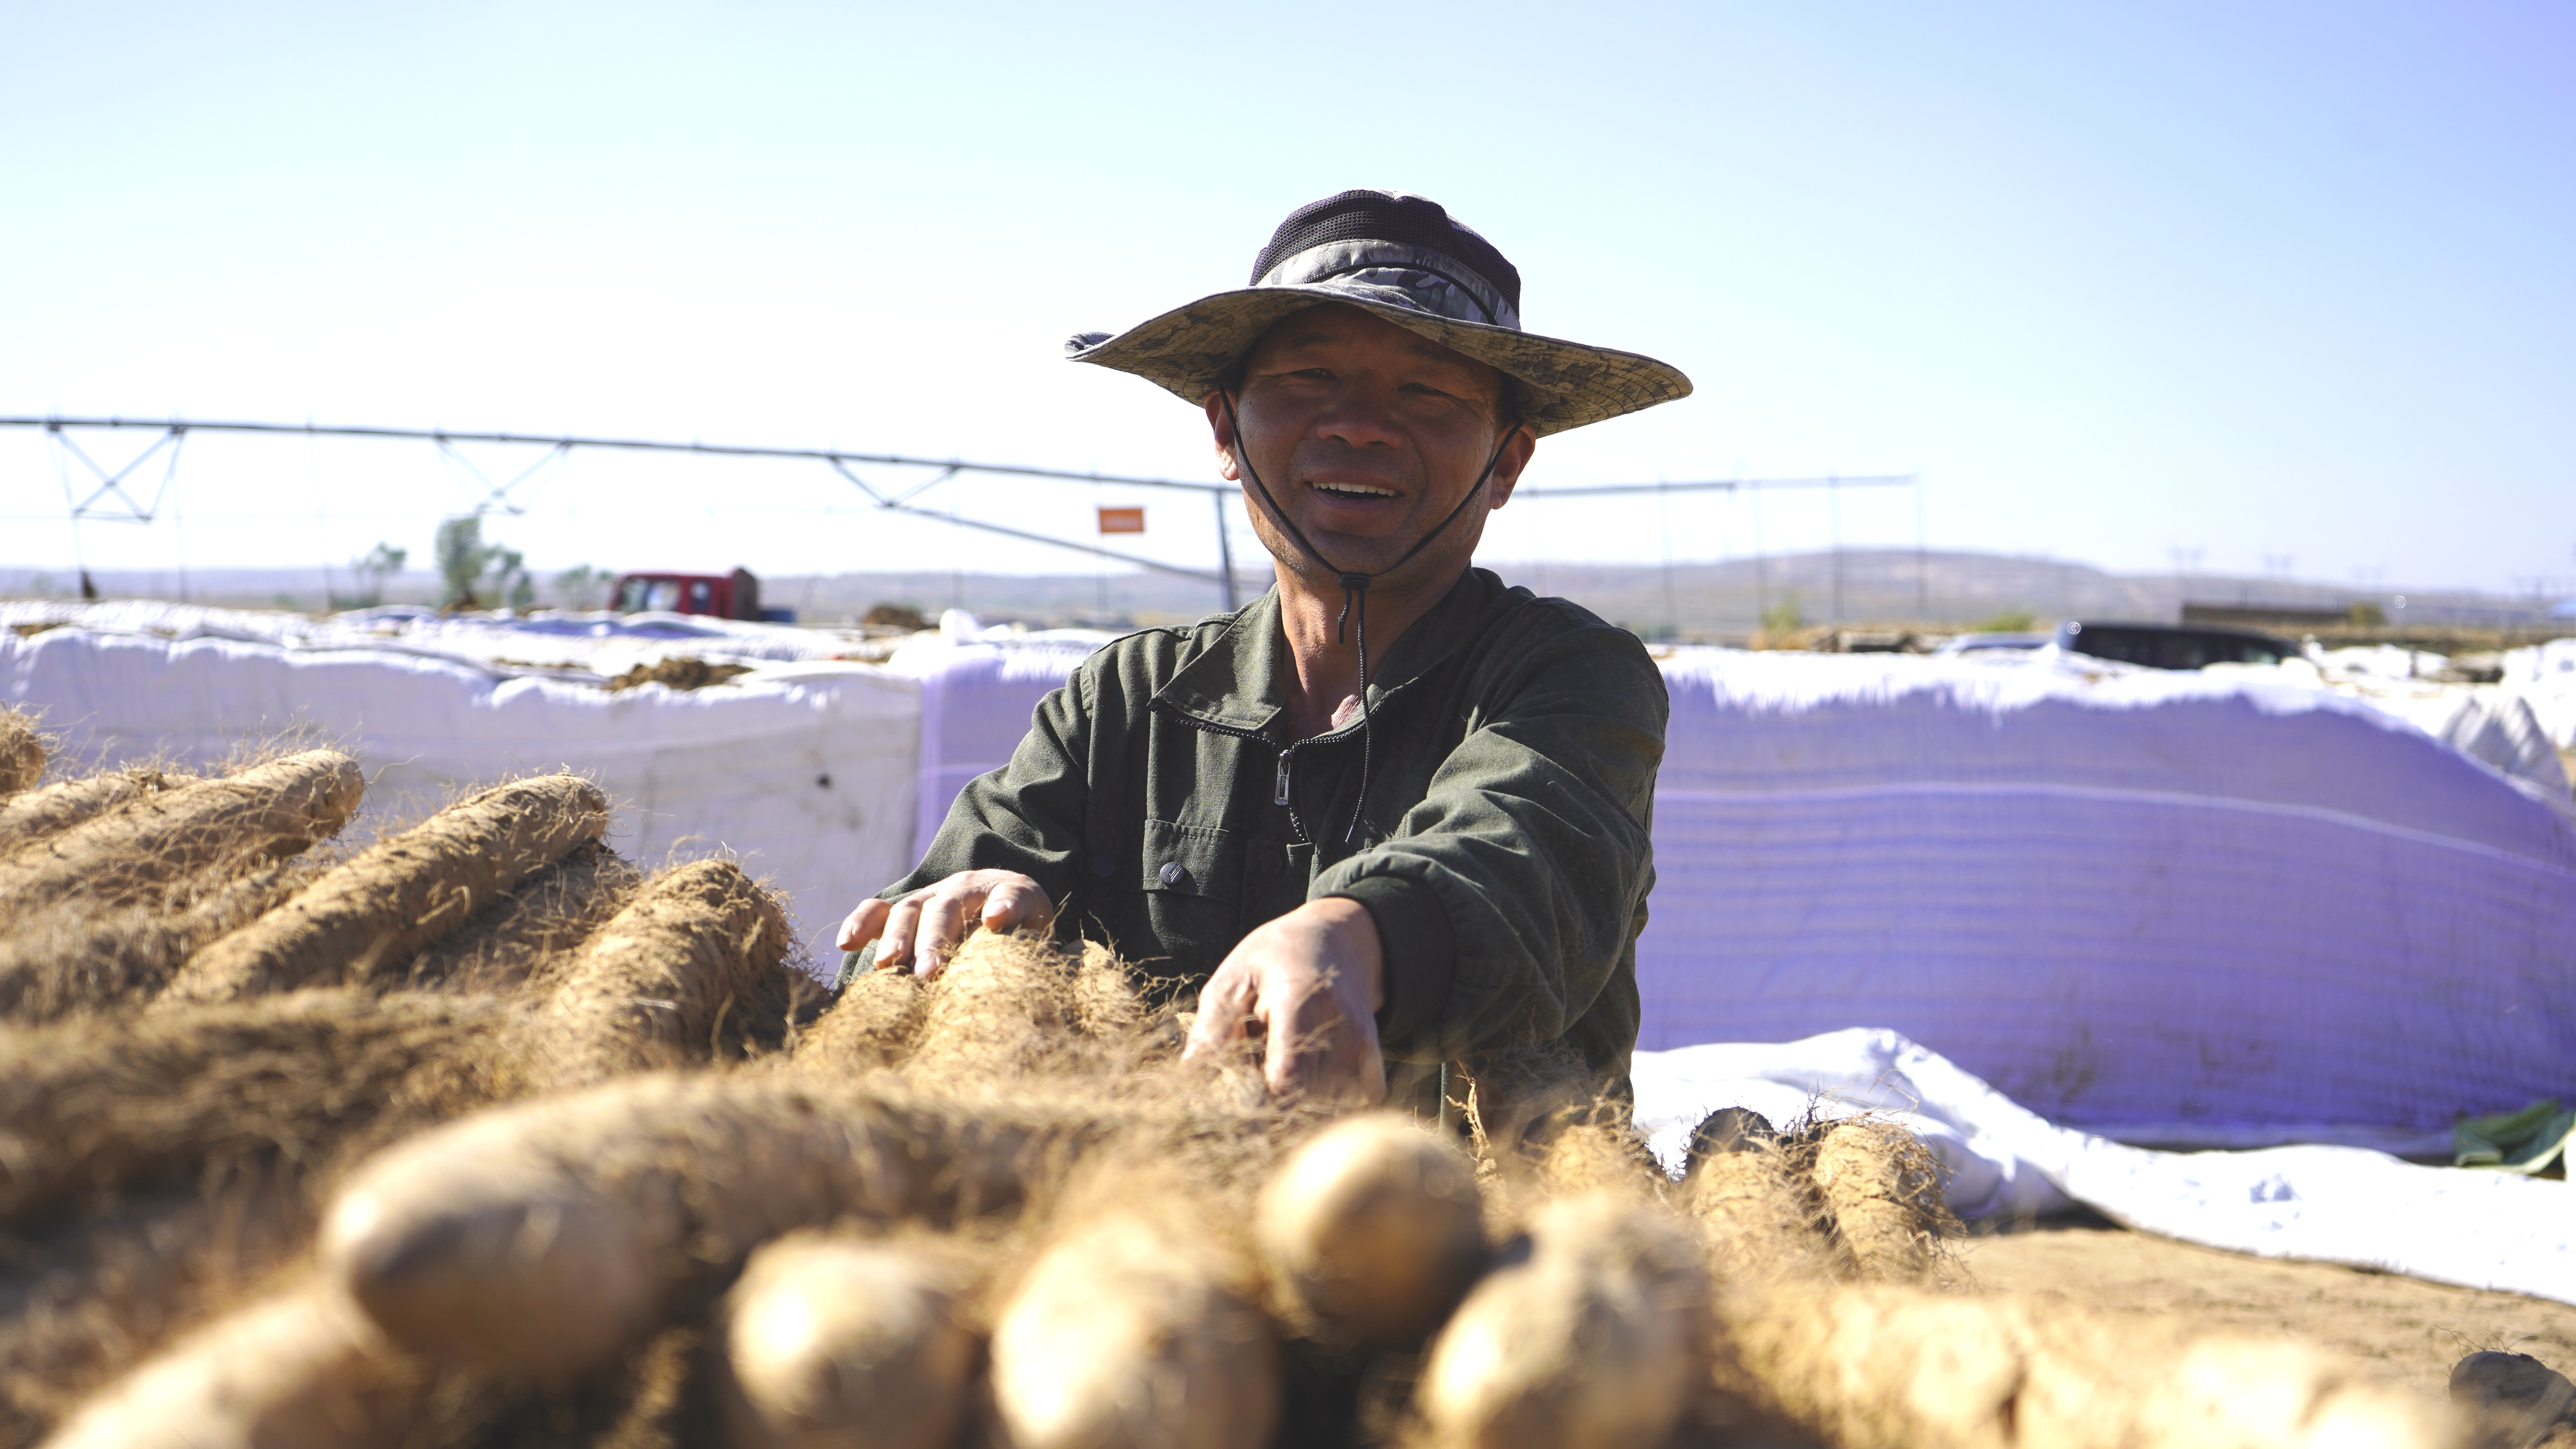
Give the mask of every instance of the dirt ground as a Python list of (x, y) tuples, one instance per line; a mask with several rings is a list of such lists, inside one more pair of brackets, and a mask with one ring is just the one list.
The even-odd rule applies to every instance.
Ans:
[(2016, 1230), (1970, 1238), (1960, 1245), (1966, 1267), (1979, 1285), (1998, 1290), (2058, 1294), (2111, 1308), (2185, 1313), (2205, 1322), (2256, 1333), (2289, 1333), (2386, 1366), (2396, 1381), (2441, 1393), (2451, 1365), (2471, 1351), (2501, 1349), (2530, 1354), (2564, 1373), (2576, 1365), (2576, 1306), (2323, 1264), (2265, 1260), (2138, 1233), (2093, 1218), (2045, 1220)]

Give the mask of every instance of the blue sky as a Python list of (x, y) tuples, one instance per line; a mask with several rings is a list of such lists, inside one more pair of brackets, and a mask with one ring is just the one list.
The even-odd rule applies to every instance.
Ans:
[[(1693, 399), (1545, 443), (1532, 483), (1919, 470), (1929, 541), (2159, 571), (2190, 548), (2208, 571), (2503, 589), (2576, 569), (2576, 9), (2464, 4), (1396, 6), (1338, 22), (1287, 7), (0, 5), (0, 410), (335, 421), (803, 444), (1210, 477), (1197, 414), (1139, 381), (1059, 362), (1058, 343), (1233, 284), (1286, 210), (1347, 185), (1397, 186), (1439, 198), (1519, 263), (1531, 327), (1663, 356), (1697, 380)], [(1082, 568), (1055, 555), (874, 514), (820, 468), (576, 456), (490, 529), (542, 566)], [(383, 538), (415, 549), (476, 490), (425, 447), (230, 442), (203, 435), (183, 455), (174, 524), (82, 526), (84, 556), (110, 568), (340, 562)], [(1687, 559), (1747, 552), (1755, 519), (1742, 499), (1513, 505), (1488, 533), (1488, 557)], [(1147, 550), (1195, 564), (1213, 555), (1202, 508), (1075, 485), (969, 485), (930, 495), (1022, 526), (1083, 531), (1093, 503), (1149, 503)], [(54, 459), (35, 436), (0, 434), (0, 564), (60, 565), (73, 551)], [(1847, 541), (1912, 543), (1915, 501), (1896, 493), (1844, 499)], [(1778, 495), (1763, 506), (1766, 548), (1822, 546), (1822, 504)], [(83, 441), (106, 462), (142, 445), (133, 437)]]

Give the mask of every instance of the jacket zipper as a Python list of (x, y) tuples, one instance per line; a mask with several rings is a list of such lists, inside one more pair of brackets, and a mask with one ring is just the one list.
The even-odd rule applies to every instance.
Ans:
[[(1293, 755), (1306, 741), (1296, 741), (1279, 751), (1273, 803), (1287, 808), (1292, 826), (1301, 842), (1313, 843), (1290, 798), (1290, 790)], [(1228, 725), (1179, 712), (1158, 703), (1154, 707), (1173, 714), (1192, 727), (1236, 738), (1270, 744), (1270, 738), (1262, 732)]]
[[(1278, 763), (1274, 781), (1274, 804), (1287, 808), (1292, 826), (1301, 842), (1310, 844), (1314, 842), (1291, 799), (1293, 755), (1304, 745), (1327, 739), (1328, 735), (1295, 741), (1278, 751)], [(1270, 744), (1270, 737), (1259, 731), (1228, 725), (1185, 713), (1157, 701), (1150, 707), (1170, 714), (1192, 727), (1236, 738)]]
[(1301, 842), (1311, 844), (1313, 840), (1291, 798), (1293, 755), (1308, 741), (1300, 740), (1291, 743), (1279, 752), (1273, 803), (1286, 808), (1292, 828)]

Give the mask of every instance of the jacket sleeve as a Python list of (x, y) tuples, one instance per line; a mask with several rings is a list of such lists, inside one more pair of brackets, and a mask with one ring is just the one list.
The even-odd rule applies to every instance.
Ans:
[[(1034, 879), (1060, 909), (1075, 885), (1079, 844), (1089, 794), (1085, 766), (1092, 721), (1093, 669), (1087, 666), (1039, 701), (1030, 726), (1006, 766), (971, 780), (953, 802), (921, 863), (908, 875), (877, 894), (888, 901), (965, 871), (983, 869), (1011, 870)], [(874, 966), (874, 941), (845, 955), (834, 990)]]
[(1390, 838), (1324, 872), (1311, 894), (1352, 898), (1368, 908), (1379, 927), (1387, 961), (1386, 1000), (1379, 1017), (1383, 1049), (1390, 1060), (1427, 1062), (1556, 1039), (1593, 1006), (1630, 950), (1653, 878), (1650, 837), (1654, 780), (1661, 761), (1669, 700), (1660, 672), (1633, 634), (1596, 624), (1533, 642), (1472, 699), (1470, 731), (1434, 773), (1425, 799), (1408, 811)]

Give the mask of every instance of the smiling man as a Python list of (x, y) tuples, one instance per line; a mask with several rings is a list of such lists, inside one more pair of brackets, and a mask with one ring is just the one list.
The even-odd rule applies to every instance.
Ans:
[(1043, 702), (1009, 765), (966, 786), (919, 868), (845, 921), (843, 983), (869, 968), (935, 973), (969, 924), (1093, 936), (1198, 996), (1191, 1055), (1259, 1036), (1272, 1090), (1398, 1102), (1433, 1115), (1498, 1051), (1561, 1044), (1602, 1092), (1623, 1094), (1640, 1016), (1633, 955), (1653, 878), (1648, 828), (1668, 706), (1660, 674), (1636, 639), (1565, 600), (1538, 598), (1470, 565), (1487, 516), (1507, 503), (1540, 437), (1688, 395), (1688, 379), (1656, 360), (1526, 333), (1519, 324), (1520, 275), (1490, 243), (1420, 196), (1351, 190), (1294, 212), (1255, 259), (1250, 287), (1212, 295), (1120, 334), (1076, 337), (1073, 358), (1138, 374), (1203, 407), (1220, 461), (1275, 561), (1276, 587), (1249, 607), (1184, 628), (1146, 630), (1104, 647)]

